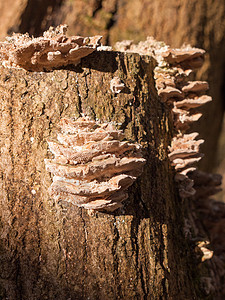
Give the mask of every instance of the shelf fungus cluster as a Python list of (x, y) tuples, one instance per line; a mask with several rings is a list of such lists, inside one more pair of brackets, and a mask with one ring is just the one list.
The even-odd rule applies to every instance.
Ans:
[(192, 197), (195, 193), (194, 184), (194, 180), (188, 177), (188, 173), (192, 172), (196, 169), (195, 164), (204, 156), (200, 152), (200, 146), (204, 141), (200, 139), (197, 141), (198, 133), (194, 133), (186, 134), (186, 130), (188, 130), (192, 122), (196, 121), (201, 117), (201, 113), (195, 111), (200, 106), (207, 103), (212, 100), (210, 96), (204, 95), (208, 88), (208, 83), (204, 81), (191, 81), (190, 79), (194, 69), (201, 67), (203, 60), (204, 50), (185, 46), (179, 49), (173, 49), (162, 42), (159, 42), (150, 37), (147, 40), (136, 45), (131, 41), (118, 42), (115, 46), (117, 51), (136, 52), (140, 54), (153, 56), (157, 62), (157, 66), (154, 71), (154, 75), (156, 82), (156, 87), (161, 100), (171, 109), (176, 133), (169, 148), (169, 158), (176, 171), (175, 179), (178, 183), (180, 196), (183, 198)]
[(45, 159), (46, 169), (53, 174), (53, 182), (50, 188), (51, 195), (57, 200), (62, 200), (70, 202), (75, 205), (93, 210), (98, 210), (113, 211), (122, 206), (122, 202), (128, 198), (127, 190), (141, 173), (146, 160), (142, 156), (141, 146), (136, 143), (130, 143), (124, 139), (124, 135), (122, 131), (116, 129), (112, 124), (104, 123), (100, 124), (86, 117), (82, 117), (74, 121), (71, 119), (62, 118), (59, 124), (61, 131), (57, 136), (57, 140), (48, 141), (50, 151), (54, 154), (55, 159)]
[[(161, 66), (157, 67), (155, 71), (156, 86), (160, 97), (170, 108), (172, 113), (176, 135), (174, 137), (169, 148), (169, 158), (176, 171), (175, 180), (178, 183), (179, 191), (181, 198), (187, 198), (193, 196), (196, 192), (194, 185), (194, 179), (190, 178), (190, 174), (196, 170), (196, 163), (204, 156), (200, 151), (200, 145), (205, 141), (198, 138), (198, 133), (194, 132), (186, 135), (186, 131), (190, 128), (191, 123), (198, 121), (202, 114), (196, 111), (197, 108), (211, 101), (211, 97), (205, 94), (209, 87), (207, 82), (203, 81), (191, 81), (190, 78), (194, 69), (199, 68), (202, 64), (204, 51), (200, 49), (187, 47), (184, 47), (180, 49), (168, 49), (164, 52), (163, 50), (159, 59), (161, 62)], [(162, 59), (165, 63), (163, 65)]]
[(31, 37), (27, 34), (13, 34), (12, 37), (7, 37), (6, 41), (0, 43), (0, 60), (5, 67), (12, 68), (12, 67), (21, 68), (32, 71), (39, 71), (50, 70), (50, 69), (71, 64), (77, 65), (80, 61), (80, 59), (90, 54), (97, 49), (100, 44), (101, 36), (86, 37), (76, 36), (66, 37), (67, 25), (61, 25), (55, 28), (51, 28), (44, 33), (42, 37), (35, 38)]

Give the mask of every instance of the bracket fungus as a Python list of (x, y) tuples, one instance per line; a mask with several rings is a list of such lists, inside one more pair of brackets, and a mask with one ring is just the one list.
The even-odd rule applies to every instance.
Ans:
[(211, 101), (211, 97), (203, 94), (209, 87), (207, 82), (203, 81), (190, 81), (190, 77), (193, 72), (193, 69), (198, 68), (202, 65), (205, 51), (201, 49), (184, 46), (179, 49), (174, 49), (162, 42), (158, 42), (153, 37), (148, 37), (146, 41), (141, 42), (136, 45), (131, 41), (124, 41), (116, 43), (115, 50), (130, 52), (137, 52), (142, 55), (151, 55), (157, 60), (157, 66), (154, 71), (154, 76), (156, 83), (156, 88), (161, 101), (167, 105), (171, 112), (173, 120), (174, 127), (176, 134), (169, 148), (169, 159), (176, 172), (175, 180), (178, 184), (178, 188), (181, 198), (185, 198), (193, 196), (195, 192), (193, 179), (189, 178), (188, 174), (196, 169), (195, 164), (204, 156), (200, 152), (200, 146), (204, 141), (195, 139), (198, 135), (197, 133), (185, 134), (186, 130), (190, 128), (191, 123), (196, 121), (203, 115), (195, 111), (196, 108)]
[(104, 123), (100, 124), (86, 117), (82, 117), (74, 121), (71, 119), (62, 118), (59, 124), (61, 131), (57, 136), (57, 140), (48, 141), (50, 151), (54, 154), (55, 159), (45, 159), (46, 169), (53, 174), (53, 182), (50, 188), (51, 195), (57, 200), (62, 200), (70, 202), (75, 205), (93, 210), (106, 211), (113, 211), (122, 206), (122, 202), (128, 198), (127, 190), (142, 172), (143, 167), (146, 162), (142, 155), (141, 146), (136, 143), (130, 143), (124, 139), (124, 135), (122, 131), (115, 128), (112, 124)]
[(50, 69), (71, 64), (77, 65), (80, 61), (80, 59), (90, 54), (97, 49), (100, 44), (101, 36), (86, 37), (76, 36), (66, 37), (67, 25), (61, 25), (55, 28), (50, 27), (48, 31), (44, 32), (42, 37), (35, 38), (31, 37), (27, 34), (13, 34), (12, 37), (7, 37), (6, 41), (0, 43), (0, 59), (4, 67), (8, 67), (23, 68), (32, 71), (39, 71), (50, 70)]

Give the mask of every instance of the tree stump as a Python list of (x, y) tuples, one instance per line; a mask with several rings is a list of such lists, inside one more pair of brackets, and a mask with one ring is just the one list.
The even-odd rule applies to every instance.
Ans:
[[(0, 77), (1, 109), (1, 205), (1, 242), (0, 246), (1, 258), (0, 299), (200, 299), (198, 276), (192, 250), (183, 237), (183, 209), (173, 182), (173, 172), (168, 161), (167, 150), (172, 134), (172, 126), (167, 109), (158, 98), (153, 77), (155, 62), (152, 57), (109, 51), (98, 51), (83, 59), (77, 67), (71, 66), (47, 72), (29, 72), (22, 69), (8, 69), (1, 67)], [(129, 189), (129, 199), (125, 201), (124, 207), (112, 213), (95, 212), (92, 216), (86, 210), (65, 202), (56, 202), (49, 196), (48, 189), (52, 182), (51, 175), (45, 168), (44, 159), (51, 157), (46, 140), (57, 134), (57, 125), (62, 117), (77, 118), (83, 114), (102, 122), (114, 122), (118, 128), (123, 130), (128, 140), (137, 141), (143, 146), (147, 161), (143, 173)], [(121, 93), (115, 94), (110, 89), (110, 82), (117, 75), (126, 86)]]

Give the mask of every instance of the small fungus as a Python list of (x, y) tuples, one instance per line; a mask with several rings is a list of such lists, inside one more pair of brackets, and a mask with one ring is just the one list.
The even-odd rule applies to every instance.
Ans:
[(209, 88), (209, 86), (207, 82), (203, 81), (189, 81), (188, 83), (183, 86), (182, 91), (185, 92), (204, 92), (208, 90)]
[(174, 107), (179, 108), (177, 109), (189, 110), (193, 108), (196, 108), (201, 106), (213, 100), (212, 99), (210, 96), (205, 95), (198, 97), (197, 95), (196, 97), (192, 99), (188, 99), (188, 98), (183, 100), (174, 102)]
[(97, 47), (97, 51), (111, 51), (114, 49), (110, 46), (101, 45)]
[(159, 96), (163, 97), (162, 98), (162, 101), (165, 102), (170, 98), (171, 98), (175, 97), (183, 99), (184, 95), (183, 95), (182, 91), (181, 91), (178, 89), (174, 87), (168, 86), (167, 86), (163, 89), (159, 89), (158, 92)]
[(110, 88), (112, 92), (117, 94), (118, 93), (119, 93), (124, 89), (125, 85), (121, 80), (119, 77), (114, 77), (110, 82)]
[(206, 247), (209, 246), (210, 242), (208, 241), (202, 241), (198, 243), (198, 246), (203, 253), (202, 260), (203, 263), (206, 260), (211, 259), (213, 255), (213, 251), (212, 251)]

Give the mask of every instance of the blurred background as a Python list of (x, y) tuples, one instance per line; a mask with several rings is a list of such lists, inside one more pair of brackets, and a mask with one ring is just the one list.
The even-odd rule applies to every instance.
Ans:
[[(0, 39), (2, 40), (13, 32), (29, 33), (34, 36), (40, 35), (51, 26), (56, 26), (60, 24), (69, 24), (68, 34), (89, 36), (94, 35), (103, 35), (103, 44), (112, 46), (118, 41), (128, 39), (137, 42), (145, 40), (147, 36), (153, 36), (156, 40), (161, 40), (173, 47), (179, 47), (186, 44), (207, 50), (204, 66), (197, 72), (197, 79), (208, 80), (210, 87), (209, 94), (213, 97), (213, 101), (202, 108), (203, 116), (193, 130), (200, 132), (200, 137), (206, 140), (201, 150), (205, 155), (200, 164), (200, 169), (225, 175), (225, 120), (224, 116), (225, 104), (225, 0), (219, 0), (94, 0), (10, 0), (6, 1), (0, 0)], [(225, 201), (224, 192), (222, 192), (215, 197)], [(225, 191), (225, 180), (222, 185)]]

